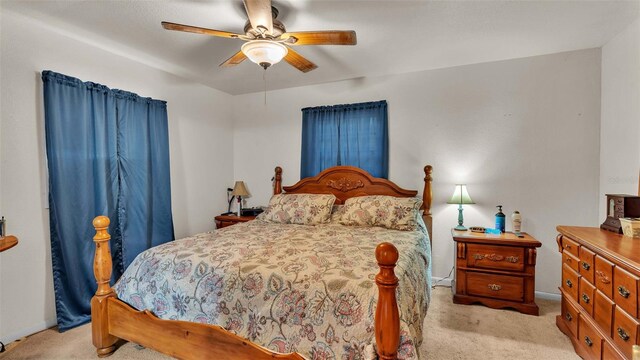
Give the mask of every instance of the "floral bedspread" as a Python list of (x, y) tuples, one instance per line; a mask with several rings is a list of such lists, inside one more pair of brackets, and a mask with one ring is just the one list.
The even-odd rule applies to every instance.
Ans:
[(255, 220), (157, 246), (140, 254), (128, 268), (115, 286), (118, 297), (138, 310), (148, 309), (161, 318), (215, 324), (274, 351), (283, 352), (297, 352), (309, 359), (366, 359), (375, 357), (374, 317), (377, 298), (374, 276), (378, 271), (374, 253), (376, 245), (385, 241), (393, 243), (401, 254), (395, 271), (400, 281), (397, 293), (401, 319), (401, 345), (398, 358), (411, 359), (420, 357), (417, 350), (422, 340), (422, 325), (430, 299), (431, 271), (429, 241), (426, 231), (398, 231), (375, 227), (361, 227), (332, 224), (314, 226), (271, 223)]

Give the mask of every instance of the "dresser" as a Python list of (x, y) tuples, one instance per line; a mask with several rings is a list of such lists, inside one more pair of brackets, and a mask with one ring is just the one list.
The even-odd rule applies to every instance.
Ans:
[(638, 343), (640, 333), (638, 291), (640, 276), (640, 240), (625, 237), (599, 228), (585, 227), (557, 226), (559, 234), (557, 238), (558, 248), (562, 255), (562, 281), (560, 289), (562, 295), (561, 314), (556, 317), (556, 323), (559, 329), (570, 338), (577, 354), (586, 359), (632, 359), (632, 346)]
[(455, 278), (452, 288), (454, 292), (453, 301), (458, 304), (468, 304), (479, 303), (494, 308), (512, 308), (526, 314), (538, 315), (539, 310), (534, 298), (535, 286), (535, 270), (537, 250), (541, 243), (526, 233), (522, 233), (523, 237), (519, 237), (512, 233), (506, 233), (499, 235), (452, 230), (452, 236), (456, 245)]

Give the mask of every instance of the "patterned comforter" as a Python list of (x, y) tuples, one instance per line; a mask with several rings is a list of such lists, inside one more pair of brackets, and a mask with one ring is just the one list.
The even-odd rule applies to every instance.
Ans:
[(417, 231), (398, 231), (375, 227), (361, 227), (332, 224), (315, 226), (278, 224), (255, 220), (157, 246), (139, 254), (115, 286), (118, 297), (138, 310), (148, 309), (161, 318), (216, 324), (269, 349), (280, 352), (297, 352), (309, 359), (366, 359), (375, 357), (374, 317), (377, 298), (374, 276), (378, 271), (374, 253), (376, 245), (387, 240), (398, 248), (400, 255), (396, 270), (400, 283), (397, 293), (401, 319), (401, 340), (399, 359), (419, 358), (418, 348), (422, 340), (422, 325), (430, 299), (431, 272), (429, 239), (423, 227)]

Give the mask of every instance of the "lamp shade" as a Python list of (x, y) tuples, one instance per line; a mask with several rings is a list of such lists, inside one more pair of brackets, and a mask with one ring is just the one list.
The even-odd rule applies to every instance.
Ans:
[(233, 196), (237, 196), (244, 197), (248, 196), (249, 194), (243, 181), (236, 181), (234, 187), (232, 194)]
[(252, 62), (260, 65), (267, 64), (270, 66), (279, 62), (287, 55), (288, 51), (287, 47), (279, 43), (267, 40), (253, 40), (242, 45), (241, 50)]
[(452, 204), (474, 204), (473, 200), (470, 197), (467, 190), (466, 184), (456, 184), (456, 185), (453, 196), (451, 198), (447, 203)]

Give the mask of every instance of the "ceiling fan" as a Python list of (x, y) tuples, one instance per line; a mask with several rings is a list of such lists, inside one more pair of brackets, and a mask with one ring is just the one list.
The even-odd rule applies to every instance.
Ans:
[(355, 31), (342, 31), (336, 30), (296, 32), (287, 32), (283, 23), (277, 19), (278, 10), (271, 5), (271, 0), (243, 0), (248, 19), (244, 27), (245, 34), (238, 34), (230, 32), (168, 22), (162, 22), (163, 29), (195, 33), (242, 40), (246, 41), (238, 52), (222, 63), (220, 66), (227, 67), (238, 65), (247, 58), (266, 69), (272, 65), (284, 60), (299, 70), (306, 73), (318, 67), (294, 50), (289, 46), (312, 45), (356, 45), (357, 41)]

